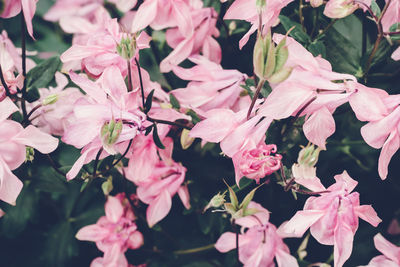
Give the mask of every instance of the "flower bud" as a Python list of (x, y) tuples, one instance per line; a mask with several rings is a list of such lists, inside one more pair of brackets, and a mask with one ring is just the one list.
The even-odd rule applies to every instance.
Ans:
[(122, 126), (123, 126), (121, 119), (117, 122), (113, 119), (104, 124), (101, 129), (101, 138), (104, 149), (109, 153), (113, 155), (118, 153), (117, 152), (113, 147), (113, 146), (118, 139), (122, 130)]
[(224, 205), (225, 201), (225, 194), (227, 193), (220, 194), (220, 192), (218, 192), (218, 194), (214, 196), (213, 197), (204, 209), (203, 212), (204, 212), (210, 208), (217, 208), (223, 205)]
[(322, 5), (323, 4), (323, 0), (311, 0), (309, 1), (312, 7), (315, 8), (316, 8)]
[(43, 107), (44, 106), (54, 104), (57, 102), (59, 97), (58, 94), (50, 94), (52, 95), (48, 95), (42, 102)]
[(352, 3), (355, 1), (349, 0), (329, 0), (326, 5), (323, 14), (330, 18), (343, 18), (349, 15), (355, 11), (358, 7), (358, 5)]
[(125, 59), (129, 60), (135, 56), (137, 45), (136, 40), (136, 36), (127, 36), (129, 37), (122, 38), (120, 43), (117, 46), (117, 51), (119, 55)]
[(194, 142), (195, 138), (189, 136), (189, 132), (191, 132), (187, 129), (183, 129), (182, 131), (180, 140), (182, 148), (185, 150), (189, 148), (193, 142)]
[(105, 195), (107, 196), (113, 189), (112, 176), (111, 176), (104, 182), (103, 182), (101, 187), (104, 194)]
[(27, 146), (26, 149), (26, 157), (25, 162), (29, 162), (27, 161), (32, 162), (34, 159), (34, 148)]
[(314, 145), (308, 145), (302, 149), (299, 153), (298, 159), (298, 163), (301, 165), (308, 165), (306, 166), (314, 167), (316, 164), (318, 160), (319, 154), (321, 150), (319, 147), (315, 147)]
[(289, 55), (288, 49), (286, 45), (286, 37), (281, 40), (276, 47), (275, 44), (272, 40), (271, 34), (269, 30), (266, 36), (262, 36), (259, 32), (257, 39), (254, 49), (253, 56), (253, 60), (254, 72), (260, 80), (267, 80), (273, 83), (280, 82), (286, 79), (290, 74), (291, 70), (284, 67)]

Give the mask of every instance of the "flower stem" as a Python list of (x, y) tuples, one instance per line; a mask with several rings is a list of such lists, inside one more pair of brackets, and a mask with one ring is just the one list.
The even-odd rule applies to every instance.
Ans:
[(215, 247), (215, 243), (211, 244), (200, 247), (190, 249), (182, 250), (177, 250), (173, 252), (176, 255), (184, 255), (197, 253), (212, 249)]

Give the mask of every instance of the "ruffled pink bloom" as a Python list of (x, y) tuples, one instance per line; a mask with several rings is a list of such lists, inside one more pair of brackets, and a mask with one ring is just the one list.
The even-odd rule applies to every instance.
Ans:
[(118, 267), (128, 267), (128, 263), (124, 254), (129, 249), (136, 249), (143, 245), (143, 235), (137, 230), (137, 226), (134, 220), (136, 219), (134, 214), (128, 201), (123, 193), (121, 193), (114, 197), (109, 195), (105, 207), (105, 216), (103, 216), (98, 220), (96, 224), (86, 226), (79, 230), (75, 237), (80, 240), (96, 242), (98, 249), (105, 253), (104, 254), (103, 258), (98, 258), (93, 261), (91, 266)]
[(139, 6), (132, 23), (131, 32), (135, 33), (145, 28), (150, 25), (154, 30), (161, 30), (167, 28), (178, 27), (182, 35), (186, 37), (192, 35), (194, 30), (194, 26), (190, 14), (193, 4), (198, 1), (180, 0), (146, 0)]
[(15, 205), (15, 202), (22, 188), (23, 184), (11, 171), (19, 167), (26, 160), (26, 146), (32, 147), (45, 154), (52, 152), (57, 148), (59, 140), (47, 134), (42, 132), (37, 128), (31, 125), (25, 128), (25, 129), (17, 122), (7, 119), (10, 115), (19, 110), (9, 98), (6, 98), (0, 102), (0, 199), (10, 204)]
[(0, 15), (0, 17), (5, 18), (9, 18), (13, 17), (17, 15), (22, 11), (24, 16), (27, 28), (29, 34), (33, 39), (33, 31), (32, 20), (34, 16), (36, 9), (36, 5), (38, 1), (39, 0), (5, 0), (2, 4), (4, 7), (3, 11)]
[[(291, 255), (288, 246), (282, 241), (282, 237), (278, 234), (275, 226), (269, 222), (269, 211), (264, 208), (259, 204), (251, 201), (248, 208), (259, 210), (254, 215), (248, 216), (235, 220), (235, 223), (242, 227), (241, 233), (239, 236), (239, 260), (246, 267), (255, 267), (274, 266), (274, 258), (275, 258), (279, 266), (284, 267), (289, 266), (293, 267), (298, 266), (296, 258)], [(231, 232), (226, 232), (218, 239), (215, 245), (216, 249), (221, 252), (224, 253), (236, 248), (236, 234)]]
[[(114, 66), (118, 67), (125, 78), (128, 69), (127, 60), (117, 53), (117, 47), (123, 38), (129, 37), (130, 36), (122, 31), (116, 19), (106, 19), (103, 28), (93, 33), (93, 32), (88, 35), (88, 39), (78, 44), (73, 44), (72, 47), (63, 53), (60, 58), (63, 63), (80, 62), (83, 69), (92, 76), (96, 77), (100, 76), (107, 67)], [(139, 50), (145, 48), (149, 47), (150, 38), (144, 31), (138, 36), (136, 38), (137, 49), (135, 51), (135, 57), (138, 57)]]
[[(256, 1), (250, 0), (235, 0), (225, 14), (224, 19), (228, 20), (244, 20), (250, 22), (252, 25), (249, 31), (242, 38), (239, 43), (239, 47), (241, 48), (248, 42), (250, 35), (254, 33), (258, 29), (259, 25), (259, 17), (257, 8)], [(266, 0), (266, 8), (263, 9), (262, 16), (262, 22), (264, 33), (265, 35), (267, 31), (269, 31), (271, 27), (275, 26), (279, 21), (278, 17), (282, 9), (294, 0)]]
[[(170, 138), (163, 140), (166, 149), (160, 153), (162, 160), (159, 159), (153, 167), (152, 165), (152, 171), (149, 177), (145, 179), (136, 180), (134, 181), (137, 186), (137, 197), (143, 202), (149, 205), (146, 214), (148, 225), (152, 227), (161, 220), (168, 215), (172, 205), (172, 198), (177, 192), (186, 209), (190, 209), (189, 194), (187, 186), (183, 185), (185, 178), (186, 168), (179, 163), (174, 162), (171, 157), (172, 157), (173, 142)], [(137, 158), (132, 158), (133, 162)]]
[(195, 138), (201, 138), (205, 142), (220, 143), (221, 150), (228, 156), (232, 157), (240, 151), (256, 148), (259, 144), (265, 140), (265, 134), (272, 120), (268, 118), (262, 118), (262, 116), (257, 115), (249, 120), (246, 120), (247, 108), (235, 113), (228, 109), (214, 109), (204, 113), (205, 119), (194, 126), (189, 135)]
[[(112, 154), (125, 151), (129, 141), (134, 138), (142, 131), (141, 126), (146, 116), (138, 109), (139, 97), (137, 91), (128, 92), (122, 75), (117, 67), (108, 67), (103, 73), (97, 82), (93, 82), (72, 72), (70, 74), (71, 80), (78, 85), (87, 95), (76, 102), (74, 108), (74, 122), (66, 129), (62, 139), (65, 143), (70, 144), (78, 148), (84, 148), (81, 152), (81, 156), (75, 163), (71, 169), (67, 174), (67, 179), (74, 179), (83, 165), (88, 163), (95, 158), (100, 149), (105, 148), (100, 155), (100, 159)], [(121, 131), (118, 137), (110, 147), (104, 145), (101, 138), (101, 130), (104, 124), (110, 122), (111, 120), (123, 122)]]
[(378, 170), (379, 174), (382, 179), (386, 179), (388, 172), (388, 166), (391, 158), (400, 146), (399, 123), (400, 125), (400, 95), (389, 95), (383, 90), (374, 88), (370, 88), (357, 84), (357, 91), (350, 99), (350, 104), (358, 119), (362, 121), (368, 121), (368, 123), (361, 128), (361, 133), (367, 144), (377, 149), (382, 148), (379, 159)]
[(219, 65), (201, 56), (193, 56), (188, 59), (197, 65), (189, 69), (186, 69), (175, 65), (172, 70), (181, 79), (190, 81), (186, 88), (178, 89), (172, 91), (172, 94), (179, 100), (180, 104), (192, 108), (197, 108), (203, 111), (219, 108), (232, 108), (237, 101), (243, 89), (240, 85), (248, 76), (236, 70), (225, 70)]
[(57, 85), (56, 87), (43, 88), (39, 89), (40, 96), (41, 96), (39, 100), (29, 105), (30, 109), (42, 103), (48, 99), (56, 99), (54, 104), (47, 105), (40, 108), (31, 115), (33, 119), (32, 123), (45, 132), (55, 135), (62, 136), (65, 130), (72, 124), (74, 119), (73, 112), (75, 102), (83, 96), (83, 95), (78, 88), (64, 88), (68, 83), (68, 79), (62, 73), (56, 72), (55, 77)]
[(351, 193), (358, 183), (354, 180), (345, 171), (341, 174), (335, 176), (336, 183), (327, 188), (328, 193), (321, 193), (319, 197), (311, 197), (307, 199), (303, 211), (299, 211), (287, 222), (282, 225), (279, 230), (283, 235), (294, 237), (302, 237), (309, 227), (313, 237), (322, 244), (334, 246), (334, 263), (335, 267), (341, 267), (351, 255), (354, 235), (358, 227), (358, 217), (376, 227), (381, 221), (374, 210), (371, 205), (360, 205), (359, 198), (359, 193), (355, 192)]
[[(330, 63), (320, 57), (315, 57), (291, 37), (287, 37), (286, 42), (289, 52), (289, 57), (285, 66), (292, 69), (290, 76), (284, 81), (278, 84), (272, 84), (273, 91), (266, 99), (264, 103), (260, 106), (257, 114), (271, 117), (278, 120), (286, 118), (290, 116), (306, 116), (306, 120), (303, 126), (304, 133), (307, 139), (321, 148), (325, 149), (325, 140), (335, 132), (335, 122), (332, 115), (337, 107), (347, 102), (349, 97), (353, 92), (345, 81), (349, 80), (356, 81), (355, 76), (333, 72)], [(284, 36), (275, 33), (273, 39), (277, 44)], [(340, 83), (337, 81), (344, 81)]]
[(216, 24), (218, 15), (213, 8), (194, 9), (190, 14), (193, 21), (194, 30), (190, 35), (186, 36), (182, 34), (179, 28), (168, 29), (166, 33), (166, 40), (169, 46), (175, 49), (160, 63), (160, 68), (161, 72), (167, 72), (171, 71), (173, 67), (179, 64), (189, 57), (201, 53), (208, 59), (217, 63), (221, 62), (221, 49), (217, 41), (213, 37), (219, 37), (219, 31), (216, 27)]
[(400, 266), (400, 247), (394, 245), (387, 240), (379, 233), (374, 237), (374, 242), (376, 249), (382, 253), (384, 255), (377, 256), (372, 259), (367, 266), (363, 266), (366, 267), (383, 267), (381, 266), (390, 267), (396, 267)]
[(247, 150), (241, 151), (234, 155), (232, 159), (235, 167), (236, 184), (240, 185), (239, 184), (240, 179), (244, 176), (250, 179), (254, 179), (258, 184), (260, 179), (265, 177), (280, 169), (282, 156), (279, 154), (275, 154), (277, 150), (276, 145), (267, 145), (262, 143), (255, 148)]

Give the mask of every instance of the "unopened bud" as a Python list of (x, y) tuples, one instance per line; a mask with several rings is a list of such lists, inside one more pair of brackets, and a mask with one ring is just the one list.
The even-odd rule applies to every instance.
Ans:
[(25, 162), (29, 162), (27, 161), (32, 162), (34, 159), (34, 149), (31, 147), (27, 146), (26, 149), (26, 155)]
[(189, 136), (189, 132), (191, 132), (187, 129), (183, 129), (182, 131), (180, 140), (182, 148), (185, 150), (189, 148), (193, 142), (194, 142), (195, 138)]
[(349, 15), (355, 11), (358, 7), (358, 5), (354, 4), (353, 5), (354, 1), (350, 0), (329, 0), (326, 5), (323, 14), (330, 18), (343, 18)]
[(122, 130), (123, 125), (121, 119), (117, 122), (113, 119), (104, 124), (101, 129), (101, 138), (104, 149), (109, 153), (113, 155), (118, 153), (115, 150), (113, 146), (118, 139)]
[(102, 183), (102, 187), (101, 185), (104, 195), (106, 195), (107, 196), (113, 189), (112, 176), (110, 176), (106, 181)]
[(298, 159), (298, 163), (301, 165), (304, 165), (312, 167), (315, 166), (318, 160), (319, 154), (321, 150), (319, 147), (315, 147), (314, 145), (308, 145), (302, 149), (299, 153)]
[(257, 11), (260, 15), (265, 8), (266, 6), (266, 0), (256, 0), (256, 5)]
[(48, 95), (42, 102), (43, 107), (44, 106), (53, 104), (57, 102), (59, 97), (58, 94), (50, 94), (52, 95)]
[(213, 197), (204, 209), (203, 212), (204, 212), (210, 208), (217, 208), (223, 206), (225, 202), (225, 194), (227, 193), (220, 194), (220, 192), (218, 192), (218, 194)]
[(129, 60), (135, 56), (137, 45), (136, 40), (136, 36), (127, 36), (129, 37), (122, 38), (120, 43), (117, 46), (117, 51), (119, 55), (125, 59)]

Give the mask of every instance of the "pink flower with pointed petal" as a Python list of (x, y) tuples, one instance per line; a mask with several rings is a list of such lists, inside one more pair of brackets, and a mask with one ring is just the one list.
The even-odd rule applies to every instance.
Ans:
[[(250, 35), (254, 33), (258, 29), (259, 25), (259, 17), (257, 8), (256, 1), (250, 0), (235, 0), (229, 8), (226, 13), (224, 17), (225, 20), (244, 20), (250, 22), (252, 25), (249, 31), (242, 38), (239, 43), (239, 47), (241, 48), (248, 42)], [(266, 8), (263, 9), (262, 14), (262, 26), (264, 26), (264, 34), (269, 31), (271, 27), (275, 26), (279, 21), (278, 17), (282, 9), (294, 0), (266, 0)]]
[[(282, 237), (278, 234), (275, 226), (269, 222), (269, 211), (265, 209), (259, 204), (251, 201), (248, 208), (259, 210), (254, 215), (248, 216), (235, 220), (235, 223), (243, 227), (239, 238), (239, 260), (243, 263), (245, 267), (253, 267), (274, 266), (274, 257), (279, 265), (277, 266), (284, 267), (289, 266), (293, 267), (298, 266), (296, 258), (290, 255), (290, 251), (286, 244), (282, 241)], [(236, 248), (236, 234), (231, 232), (226, 232), (218, 239), (215, 245), (216, 249), (221, 252), (224, 253)]]
[(172, 94), (178, 99), (180, 104), (192, 108), (198, 108), (204, 111), (220, 108), (232, 108), (237, 101), (243, 89), (240, 85), (248, 76), (236, 70), (225, 70), (220, 65), (213, 62), (204, 57), (198, 55), (189, 58), (193, 63), (198, 64), (190, 69), (186, 69), (175, 65), (172, 70), (178, 77), (184, 80), (191, 80), (186, 88), (173, 90)]
[(384, 15), (381, 20), (382, 25), (384, 33), (385, 32), (389, 32), (389, 28), (394, 24), (400, 22), (400, 1), (396, 0), (391, 1), (385, 0), (386, 3), (389, 3), (389, 5)]
[(123, 192), (114, 197), (109, 195), (105, 207), (105, 215), (98, 220), (96, 224), (86, 226), (80, 229), (76, 235), (76, 238), (83, 241), (89, 241), (96, 242), (98, 249), (105, 253), (101, 261), (96, 258), (92, 264), (93, 266), (116, 267), (128, 267), (128, 263), (124, 254), (129, 249), (138, 249), (143, 243), (143, 235), (137, 230), (137, 226), (135, 222), (135, 216), (129, 203)]
[(383, 267), (381, 266), (390, 267), (396, 267), (400, 266), (400, 247), (394, 245), (387, 240), (379, 233), (374, 237), (374, 243), (377, 250), (379, 251), (384, 255), (377, 256), (375, 257), (370, 261), (368, 265), (364, 266), (365, 267)]
[(336, 183), (327, 188), (328, 193), (321, 193), (319, 197), (311, 197), (307, 199), (303, 211), (298, 211), (289, 221), (284, 223), (279, 229), (280, 233), (286, 236), (297, 237), (301, 237), (309, 227), (313, 237), (322, 244), (329, 245), (334, 245), (334, 263), (335, 267), (341, 267), (350, 256), (352, 251), (353, 236), (358, 228), (358, 217), (376, 227), (381, 221), (374, 210), (371, 205), (360, 205), (359, 198), (359, 194), (356, 192), (351, 193), (356, 186), (358, 182), (354, 180), (345, 171), (341, 174), (335, 176)]
[(173, 67), (179, 64), (187, 58), (193, 55), (201, 53), (210, 60), (219, 63), (221, 60), (221, 49), (217, 41), (212, 37), (219, 37), (219, 30), (216, 28), (217, 14), (213, 8), (203, 8), (201, 9), (195, 9), (190, 13), (193, 21), (194, 30), (193, 33), (188, 36), (183, 35), (178, 28), (167, 29), (166, 38), (168, 45), (175, 49), (160, 63), (160, 70), (163, 72), (167, 72), (171, 71)]
[(29, 34), (33, 39), (33, 30), (32, 21), (34, 14), (36, 10), (36, 5), (38, 1), (39, 0), (7, 0), (2, 4), (4, 7), (3, 11), (0, 15), (0, 17), (4, 18), (8, 18), (13, 17), (17, 15), (22, 11), (25, 19), (26, 25)]
[(58, 145), (58, 139), (40, 131), (40, 130), (31, 125), (24, 129), (19, 123), (11, 120), (6, 120), (10, 115), (19, 110), (9, 98), (6, 98), (0, 102), (0, 199), (10, 204), (15, 205), (15, 202), (22, 188), (23, 184), (11, 171), (16, 169), (25, 161), (26, 155), (26, 146), (32, 147), (45, 154), (54, 151)]

